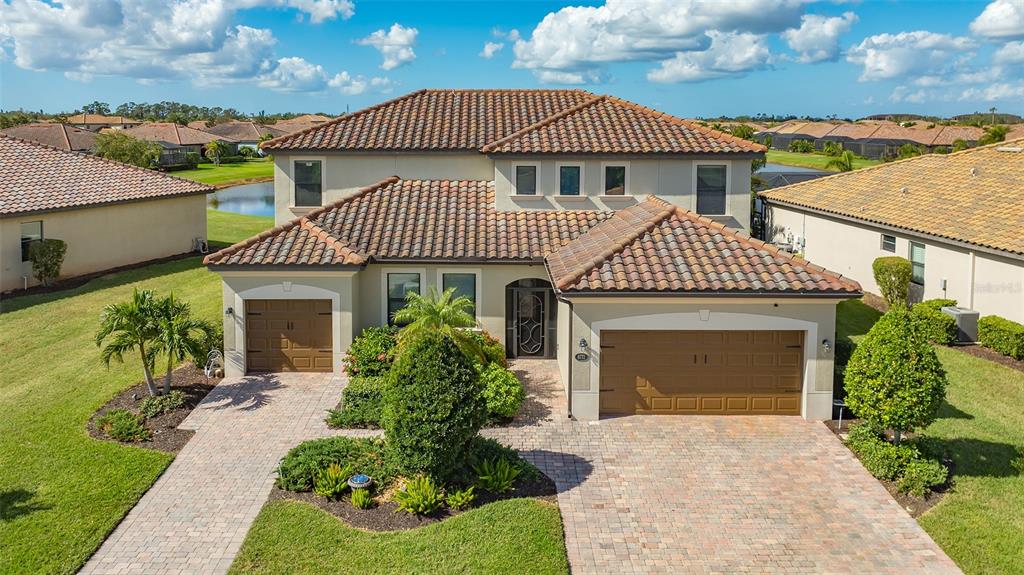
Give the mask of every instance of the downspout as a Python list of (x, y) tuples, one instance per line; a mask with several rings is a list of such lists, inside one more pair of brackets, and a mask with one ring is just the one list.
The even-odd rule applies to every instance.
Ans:
[(969, 270), (970, 268), (969, 285), (969, 295), (968, 308), (974, 310), (975, 290), (975, 281), (976, 259), (976, 255), (973, 249), (970, 253), (970, 263)]
[(572, 351), (573, 336), (574, 314), (573, 305), (572, 301), (556, 295), (557, 300), (567, 304), (569, 316), (567, 351), (567, 375), (568, 379), (567, 386), (567, 416), (571, 421), (572, 417), (573, 379), (573, 366), (574, 360), (571, 355)]

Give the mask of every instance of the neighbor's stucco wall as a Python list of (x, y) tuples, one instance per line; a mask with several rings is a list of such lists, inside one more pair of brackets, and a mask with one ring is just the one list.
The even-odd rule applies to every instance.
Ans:
[(28, 285), (35, 285), (30, 263), (21, 261), (20, 222), (43, 221), (43, 237), (64, 240), (68, 245), (60, 277), (72, 277), (188, 252), (192, 249), (194, 238), (206, 238), (206, 194), (189, 196), (10, 217), (0, 219), (0, 291), (23, 288), (23, 275), (28, 277)]
[[(821, 420), (832, 418), (833, 372), (836, 304), (839, 300), (817, 300), (714, 298), (608, 298), (575, 298), (573, 309), (573, 339), (586, 338), (589, 358), (581, 362), (572, 355), (575, 348), (560, 350), (572, 363), (572, 416), (582, 420), (593, 420), (599, 417), (599, 376), (601, 331), (606, 330), (633, 329), (668, 330), (796, 330), (805, 332), (804, 360), (805, 364), (802, 398), (802, 414), (806, 419)], [(828, 339), (830, 350), (826, 352), (821, 343)], [(706, 319), (702, 319), (702, 309), (706, 312)]]
[[(866, 292), (880, 293), (872, 273), (872, 263), (878, 257), (894, 255), (909, 259), (911, 240), (925, 245), (925, 279), (923, 299), (944, 298), (956, 299), (959, 305), (979, 311), (983, 315), (997, 315), (1019, 322), (1024, 322), (1024, 260), (1017, 260), (929, 239), (924, 239), (905, 233), (887, 230), (866, 224), (845, 221), (786, 207), (772, 206), (770, 222), (773, 228), (775, 242), (803, 244), (802, 253), (810, 261), (858, 281)], [(881, 247), (882, 233), (896, 237), (896, 252), (883, 251)], [(942, 289), (943, 279), (947, 285)]]
[[(617, 210), (634, 204), (648, 194), (654, 194), (665, 200), (690, 210), (696, 210), (695, 177), (695, 164), (723, 164), (727, 166), (727, 212), (725, 216), (709, 216), (728, 225), (747, 230), (750, 224), (750, 159), (723, 160), (716, 158), (618, 158), (611, 156), (591, 156), (583, 157), (561, 156), (556, 158), (523, 156), (519, 157), (495, 157), (494, 172), (496, 202), (498, 210), (559, 209), (582, 210)], [(556, 184), (556, 169), (559, 163), (583, 163), (583, 187), (581, 196), (559, 196)], [(602, 187), (603, 163), (628, 163), (626, 196), (605, 196)], [(526, 163), (540, 165), (537, 196), (516, 196), (514, 188), (514, 166)]]
[(322, 160), (324, 170), (324, 204), (336, 201), (347, 193), (396, 175), (404, 179), (449, 179), (490, 180), (493, 176), (493, 164), (489, 157), (477, 153), (425, 154), (391, 153), (326, 155), (274, 153), (275, 223), (280, 224), (307, 213), (310, 208), (294, 208), (294, 192), (293, 169), (294, 161), (303, 159)]

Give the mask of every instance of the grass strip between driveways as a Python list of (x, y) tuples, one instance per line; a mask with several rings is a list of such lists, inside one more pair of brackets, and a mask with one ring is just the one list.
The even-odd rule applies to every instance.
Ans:
[(513, 499), (492, 503), (438, 523), (411, 530), (388, 533), (373, 533), (349, 527), (333, 516), (306, 503), (279, 501), (268, 504), (256, 519), (231, 569), (230, 574), (266, 573), (317, 574), (381, 574), (404, 573), (429, 574), (468, 573), (493, 574), (506, 573), (561, 574), (569, 573), (559, 510), (554, 505), (531, 499)]
[[(219, 277), (202, 267), (200, 258), (194, 257), (103, 276), (75, 289), (9, 299), (0, 303), (0, 485), (0, 573), (71, 573), (77, 570), (172, 460), (168, 454), (90, 439), (85, 426), (89, 417), (109, 398), (142, 379), (141, 367), (133, 356), (125, 363), (103, 367), (93, 337), (103, 305), (128, 298), (133, 288), (152, 288), (163, 294), (170, 292), (190, 303), (199, 317), (220, 320), (221, 288)], [(211, 242), (232, 243), (272, 226), (272, 219), (210, 212), (209, 225)]]
[[(939, 413), (939, 419), (920, 432), (939, 441), (951, 455), (955, 463), (955, 487), (937, 504), (917, 520), (940, 546), (967, 574), (1006, 575), (1024, 573), (1024, 469), (1024, 373), (945, 347), (936, 347), (937, 354), (948, 376), (947, 398)], [(837, 319), (837, 337), (847, 335), (857, 342), (879, 316), (878, 312), (858, 301), (840, 303)]]
[[(827, 171), (837, 171), (834, 169), (825, 167), (833, 157), (818, 153), (800, 153), (781, 150), (769, 150), (766, 154), (766, 158), (769, 163), (802, 167)], [(853, 164), (855, 170), (865, 167), (875, 165), (882, 163), (880, 160), (876, 160), (863, 158), (855, 158)]]
[(273, 176), (273, 168), (274, 164), (272, 160), (261, 159), (237, 163), (225, 163), (218, 166), (211, 164), (200, 164), (196, 169), (168, 172), (171, 175), (213, 185), (221, 185), (249, 180), (263, 179), (269, 181)]

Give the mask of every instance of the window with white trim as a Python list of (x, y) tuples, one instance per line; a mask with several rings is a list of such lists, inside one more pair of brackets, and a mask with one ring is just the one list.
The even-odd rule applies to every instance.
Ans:
[(451, 288), (455, 288), (454, 297), (459, 297), (463, 296), (469, 299), (473, 304), (473, 308), (470, 313), (475, 317), (477, 304), (477, 274), (470, 272), (443, 272), (442, 275), (441, 287), (443, 292)]
[(515, 178), (515, 193), (518, 195), (537, 195), (538, 191), (539, 170), (539, 166), (535, 164), (520, 164), (514, 166)]
[(886, 234), (881, 234), (880, 246), (882, 250), (891, 253), (895, 253), (896, 249), (896, 240), (895, 236)]
[(582, 192), (583, 182), (583, 164), (559, 164), (557, 168), (557, 184), (558, 194), (562, 196), (580, 196)]
[(915, 284), (923, 286), (925, 282), (924, 276), (925, 270), (925, 245), (917, 242), (910, 242), (910, 260), (912, 264), (912, 274), (911, 281)]
[(299, 207), (321, 207), (323, 198), (323, 176), (321, 160), (295, 160), (294, 165), (294, 206)]
[(43, 239), (43, 221), (32, 221), (30, 222), (23, 222), (20, 224), (21, 256), (21, 262), (29, 261), (29, 251), (32, 244)]
[(696, 179), (697, 213), (704, 215), (723, 215), (727, 213), (727, 178), (728, 166), (716, 164), (696, 165)]
[(421, 275), (416, 272), (408, 273), (403, 272), (399, 273), (387, 273), (387, 320), (390, 325), (394, 325), (394, 315), (406, 306), (406, 298), (408, 293), (421, 294)]
[(602, 193), (605, 195), (625, 195), (628, 183), (628, 166), (624, 164), (605, 164), (603, 167), (603, 184)]

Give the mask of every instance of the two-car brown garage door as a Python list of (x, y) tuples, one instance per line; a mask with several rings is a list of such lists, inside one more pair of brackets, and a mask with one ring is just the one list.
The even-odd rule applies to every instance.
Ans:
[(800, 414), (803, 362), (803, 331), (602, 331), (601, 336), (600, 383), (600, 405), (602, 414)]
[(256, 372), (331, 372), (333, 359), (331, 300), (246, 300), (246, 361), (248, 370)]

